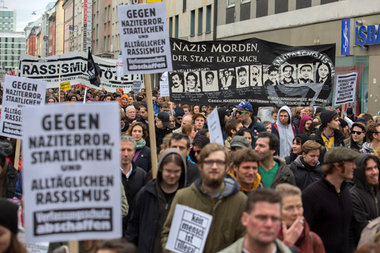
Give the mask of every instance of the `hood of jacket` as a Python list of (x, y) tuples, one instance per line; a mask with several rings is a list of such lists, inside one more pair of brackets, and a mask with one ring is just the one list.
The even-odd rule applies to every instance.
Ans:
[(162, 180), (162, 168), (163, 164), (162, 163), (166, 157), (172, 154), (178, 155), (181, 159), (183, 167), (182, 165), (182, 169), (181, 174), (179, 181), (178, 189), (180, 189), (186, 186), (187, 184), (187, 164), (185, 159), (179, 151), (175, 148), (169, 148), (162, 153), (159, 160), (157, 172), (157, 178), (156, 176), (157, 183), (160, 183)]
[(280, 126), (284, 126), (283, 125), (280, 121), (280, 112), (282, 111), (286, 111), (289, 115), (289, 122), (288, 126), (292, 123), (292, 119), (293, 119), (291, 111), (289, 107), (287, 106), (282, 106), (279, 110), (277, 116), (276, 124), (280, 127)]
[(369, 159), (373, 159), (374, 160), (379, 164), (379, 161), (377, 157), (371, 154), (363, 154), (355, 161), (356, 165), (356, 169), (354, 171), (354, 179), (355, 185), (360, 188), (368, 191), (372, 192), (369, 185), (368, 185), (365, 173), (365, 170), (366, 164)]
[[(210, 197), (214, 197), (220, 199), (228, 197), (240, 191), (240, 186), (239, 184), (231, 175), (227, 174), (226, 175), (224, 179), (224, 187), (223, 191), (219, 194), (215, 196), (208, 196)], [(194, 181), (195, 186), (197, 187), (199, 191), (204, 193), (202, 190), (202, 177), (200, 177)]]
[(300, 155), (294, 160), (294, 163), (297, 167), (302, 168), (309, 170), (311, 170), (316, 169), (316, 167), (320, 164), (319, 160), (316, 165), (317, 166), (310, 166), (310, 165), (305, 163), (303, 159), (303, 157), (304, 156)]
[(308, 115), (304, 115), (304, 117), (303, 115), (300, 121), (299, 130), (302, 135), (303, 131), (306, 121), (311, 120), (313, 119)]

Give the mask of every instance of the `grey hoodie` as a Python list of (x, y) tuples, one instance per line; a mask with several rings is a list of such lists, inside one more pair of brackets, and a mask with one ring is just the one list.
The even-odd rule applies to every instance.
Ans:
[[(284, 158), (285, 157), (290, 155), (293, 140), (295, 136), (294, 137), (294, 132), (291, 124), (292, 120), (292, 114), (290, 109), (288, 106), (284, 106), (282, 107), (281, 107), (278, 113), (277, 118), (276, 124), (277, 124), (279, 138), (280, 144), (279, 156)], [(287, 126), (283, 125), (280, 121), (280, 112), (282, 111), (286, 111), (289, 115), (289, 123)]]

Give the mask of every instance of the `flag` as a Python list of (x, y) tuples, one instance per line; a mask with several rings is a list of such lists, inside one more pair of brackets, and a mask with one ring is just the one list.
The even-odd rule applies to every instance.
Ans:
[(10, 71), (10, 75), (14, 76), (15, 75), (12, 69)]
[(91, 52), (90, 48), (88, 51), (88, 68), (87, 72), (89, 76), (89, 79), (90, 83), (94, 85), (99, 87), (101, 83), (100, 84), (100, 79), (99, 75), (101, 74), (101, 70), (99, 66), (94, 62)]

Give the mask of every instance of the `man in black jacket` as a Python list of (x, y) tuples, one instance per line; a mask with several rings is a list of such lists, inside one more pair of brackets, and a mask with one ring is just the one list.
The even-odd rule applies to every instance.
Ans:
[(295, 177), (297, 187), (303, 190), (309, 185), (314, 182), (318, 180), (322, 177), (321, 164), (320, 166), (319, 158), (321, 150), (321, 145), (315, 141), (309, 140), (302, 145), (302, 155), (300, 155), (290, 164), (290, 168), (293, 173)]
[(134, 198), (137, 193), (144, 185), (146, 173), (144, 170), (134, 165), (132, 160), (135, 153), (135, 141), (133, 137), (124, 135), (121, 136), (120, 147), (121, 167), (122, 181), (127, 199), (128, 204), (130, 209), (128, 214), (123, 220), (123, 234), (126, 230), (127, 222), (132, 212)]
[(304, 217), (305, 217), (310, 226), (310, 230), (318, 234), (321, 238), (327, 252), (341, 253), (352, 252), (349, 232), (352, 215), (352, 203), (350, 194), (345, 182), (348, 179), (352, 179), (355, 167), (354, 161), (360, 154), (353, 150), (343, 147), (334, 147), (327, 152), (324, 158), (324, 164), (321, 169), (326, 176), (308, 186), (303, 192)]
[(354, 179), (355, 185), (350, 189), (353, 207), (353, 224), (352, 228), (355, 246), (358, 242), (362, 231), (370, 221), (380, 216), (380, 204), (379, 181), (379, 161), (377, 157), (369, 154), (364, 154), (356, 162), (357, 169), (354, 172)]
[(344, 146), (345, 137), (339, 130), (340, 125), (339, 116), (336, 111), (325, 110), (320, 113), (321, 123), (322, 123), (319, 129), (316, 133), (311, 135), (309, 139), (314, 140), (321, 144), (324, 148), (321, 153), (319, 161), (322, 162), (324, 156), (326, 152), (333, 147)]

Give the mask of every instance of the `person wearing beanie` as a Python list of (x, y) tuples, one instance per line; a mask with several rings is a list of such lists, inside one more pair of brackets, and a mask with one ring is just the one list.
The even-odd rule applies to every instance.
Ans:
[(158, 164), (157, 177), (149, 181), (138, 193), (135, 198), (135, 207), (133, 210), (127, 226), (126, 239), (137, 246), (140, 253), (162, 252), (161, 243), (161, 231), (168, 214), (170, 206), (173, 200), (175, 195), (178, 190), (187, 186), (187, 169), (185, 157), (175, 148), (169, 148), (162, 153)]
[(174, 111), (174, 113), (176, 128), (177, 130), (180, 126), (181, 127), (182, 120), (185, 113), (183, 109), (179, 106), (177, 106)]
[(325, 246), (326, 252), (352, 252), (352, 240), (350, 232), (350, 227), (352, 223), (353, 207), (347, 181), (353, 179), (356, 166), (355, 161), (361, 154), (345, 147), (340, 146), (338, 147), (333, 147), (327, 151), (324, 157), (324, 163), (322, 167), (323, 177), (317, 181), (309, 185), (302, 193), (302, 198), (304, 210), (304, 216), (309, 225), (311, 230), (318, 234), (321, 238)]
[(17, 236), (18, 230), (18, 206), (12, 203), (5, 199), (0, 199), (0, 253), (25, 253), (27, 252), (24, 245), (19, 241)]
[(340, 146), (345, 146), (344, 144), (345, 136), (341, 133), (340, 128), (340, 122), (338, 113), (335, 111), (325, 110), (320, 113), (321, 125), (317, 131), (314, 134), (310, 135), (310, 139), (316, 141), (322, 145), (322, 150), (319, 161), (322, 163), (323, 162), (323, 158), (326, 152), (332, 148)]
[(122, 110), (123, 108), (124, 112), (126, 112), (126, 108), (128, 107), (129, 102), (129, 98), (127, 94), (123, 94), (120, 99), (120, 106)]
[(13, 147), (11, 143), (7, 140), (1, 139), (0, 142), (0, 197), (7, 198), (12, 198), (15, 196), (16, 192), (16, 186), (18, 179), (19, 173), (14, 167), (8, 160), (7, 158), (11, 155), (13, 151)]

